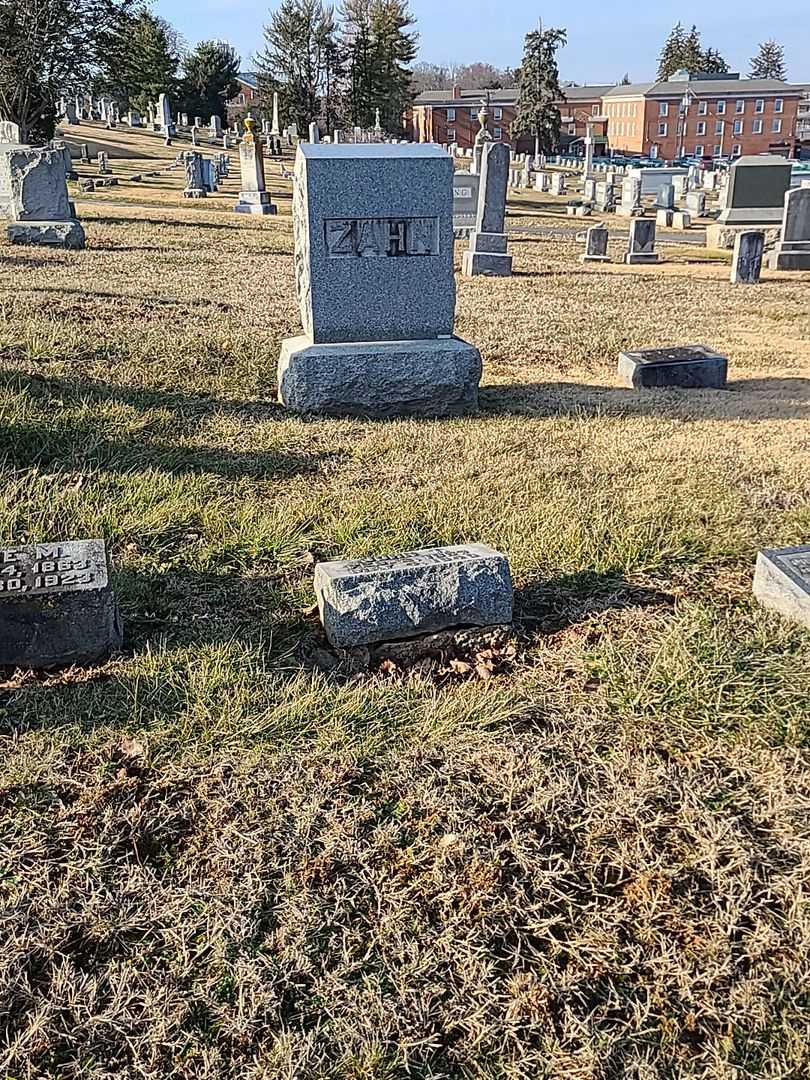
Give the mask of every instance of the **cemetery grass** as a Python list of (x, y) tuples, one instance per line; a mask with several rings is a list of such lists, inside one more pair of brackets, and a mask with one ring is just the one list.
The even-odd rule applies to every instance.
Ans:
[[(456, 420), (376, 422), (291, 417), (275, 404), (274, 369), (281, 339), (298, 332), (289, 220), (243, 223), (230, 214), (96, 206), (83, 213), (90, 246), (83, 254), (3, 248), (0, 263), (0, 536), (17, 541), (102, 536), (110, 541), (126, 628), (125, 652), (98, 669), (53, 675), (8, 674), (0, 690), (0, 927), (0, 1063), (9, 1077), (474, 1078), (497, 1080), (807, 1076), (810, 1027), (808, 714), (810, 653), (807, 634), (758, 609), (749, 593), (757, 549), (807, 541), (809, 531), (810, 275), (768, 275), (757, 290), (729, 286), (725, 266), (688, 264), (675, 249), (665, 270), (580, 267), (573, 242), (516, 238), (514, 279), (459, 281), (458, 333), (480, 346), (486, 363), (480, 415)], [(476, 540), (493, 544), (510, 556), (517, 590), (515, 651), (482, 649), (456, 666), (429, 657), (365, 672), (354, 657), (333, 670), (312, 609), (312, 561)], [(614, 387), (615, 357), (622, 348), (700, 341), (730, 355), (730, 391), (640, 394)]]

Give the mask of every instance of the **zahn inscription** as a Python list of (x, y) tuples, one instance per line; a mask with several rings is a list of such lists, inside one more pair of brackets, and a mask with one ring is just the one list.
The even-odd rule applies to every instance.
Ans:
[(326, 219), (325, 224), (325, 239), (328, 258), (378, 258), (439, 255), (439, 223), (436, 217), (415, 217), (411, 218), (358, 218)]

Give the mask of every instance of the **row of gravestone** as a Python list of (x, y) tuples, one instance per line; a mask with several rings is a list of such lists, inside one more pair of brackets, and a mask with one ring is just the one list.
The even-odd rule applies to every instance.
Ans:
[[(408, 552), (397, 556), (317, 563), (313, 583), (321, 620), (328, 642), (339, 650), (404, 640), (453, 628), (509, 626), (513, 618), (513, 582), (507, 556), (483, 544), (476, 543)], [(0, 550), (0, 668), (43, 669), (94, 665), (122, 649), (124, 637), (120, 609), (111, 583), (109, 555), (103, 539), (11, 546)], [(810, 630), (810, 546), (760, 552), (754, 578), (754, 593), (764, 606)]]

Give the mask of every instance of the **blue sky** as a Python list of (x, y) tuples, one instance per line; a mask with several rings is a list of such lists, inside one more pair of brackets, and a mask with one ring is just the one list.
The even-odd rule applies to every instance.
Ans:
[[(769, 5), (748, 0), (614, 0), (609, 5), (603, 0), (554, 0), (541, 5), (524, 0), (410, 0), (420, 34), (420, 60), (438, 63), (488, 61), (499, 66), (514, 65), (520, 60), (524, 33), (535, 25), (540, 14), (545, 24), (568, 29), (569, 43), (560, 56), (561, 76), (580, 82), (615, 82), (627, 71), (635, 82), (654, 77), (656, 56), (669, 29), (678, 21), (698, 24), (705, 44), (719, 49), (734, 70), (747, 74), (749, 61), (759, 42), (771, 36), (785, 45), (789, 79), (810, 83), (810, 23), (807, 0), (773, 0)], [(229, 41), (242, 53), (244, 67), (249, 69), (249, 57), (261, 44), (261, 28), (272, 5), (255, 0), (154, 0), (154, 10), (175, 25), (191, 45), (204, 38), (218, 38)]]

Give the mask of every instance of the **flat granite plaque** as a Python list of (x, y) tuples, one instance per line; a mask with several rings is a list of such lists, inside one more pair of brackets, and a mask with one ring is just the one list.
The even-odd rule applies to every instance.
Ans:
[(757, 561), (753, 589), (755, 597), (765, 608), (779, 613), (791, 621), (810, 629), (810, 545), (759, 552)]
[(620, 353), (618, 365), (618, 373), (621, 384), (635, 389), (656, 388), (692, 388), (725, 389), (727, 384), (728, 359), (702, 344), (684, 347), (657, 348)]
[(106, 545), (102, 539), (28, 545), (0, 545), (0, 666), (43, 668), (88, 664), (98, 661), (121, 646), (122, 638), (120, 615), (109, 581)]
[(508, 624), (512, 621), (513, 589), (507, 557), (484, 544), (470, 544), (440, 548), (419, 550), (394, 556), (317, 564), (315, 572), (315, 589), (322, 621), (329, 641), (335, 646), (344, 648), (409, 638), (457, 626), (479, 626)]

